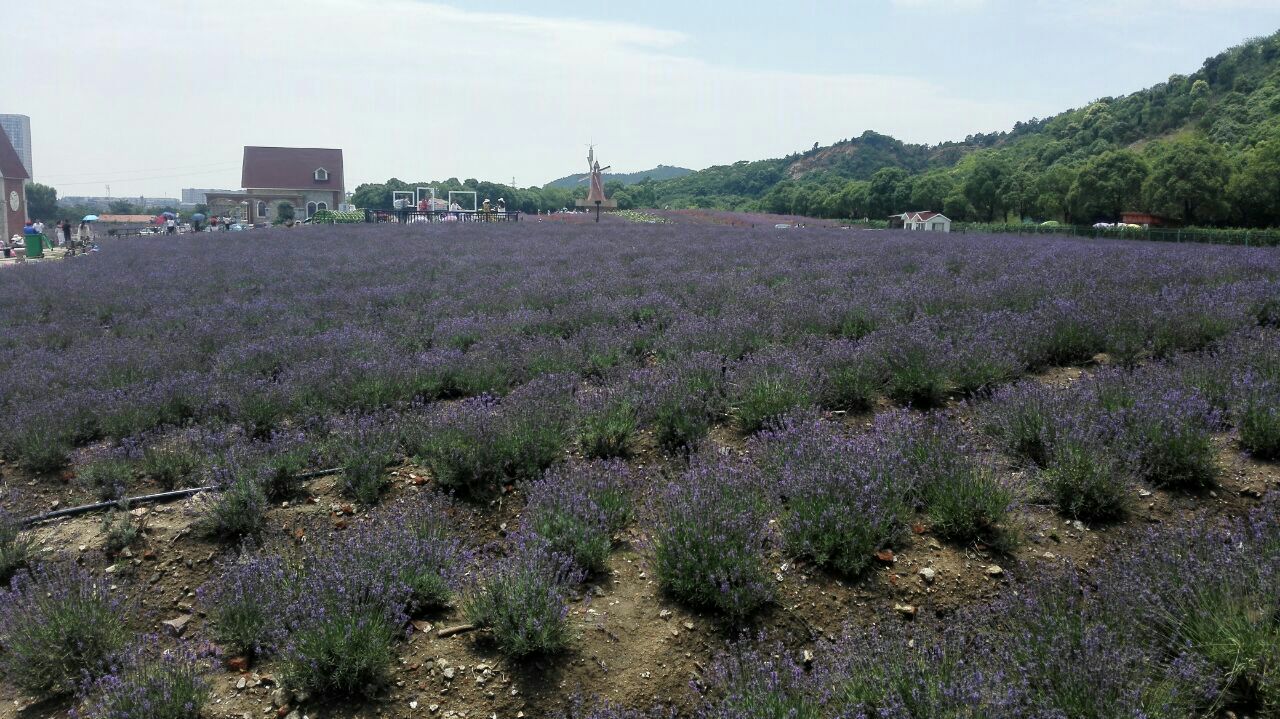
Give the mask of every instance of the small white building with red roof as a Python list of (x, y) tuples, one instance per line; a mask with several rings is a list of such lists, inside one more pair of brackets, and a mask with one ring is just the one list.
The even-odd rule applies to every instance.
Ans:
[(900, 220), (902, 229), (911, 230), (950, 233), (952, 221), (941, 213), (929, 211), (916, 211), (893, 216), (891, 220), (891, 225), (898, 225), (892, 220)]

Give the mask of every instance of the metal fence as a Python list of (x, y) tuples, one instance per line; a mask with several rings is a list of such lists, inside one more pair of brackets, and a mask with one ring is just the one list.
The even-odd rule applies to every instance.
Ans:
[(406, 224), (429, 223), (474, 222), (520, 222), (520, 212), (507, 210), (501, 211), (467, 210), (427, 210), (405, 209), (377, 210), (365, 209), (365, 223), (385, 223)]
[(1061, 235), (1102, 239), (1122, 239), (1157, 242), (1222, 244), (1252, 247), (1280, 247), (1280, 231), (1265, 230), (1188, 228), (1183, 229), (1163, 228), (1135, 229), (1081, 227), (1068, 225), (1053, 226), (1027, 225), (1014, 225), (956, 224), (952, 231), (956, 233), (1008, 233), (1028, 235)]

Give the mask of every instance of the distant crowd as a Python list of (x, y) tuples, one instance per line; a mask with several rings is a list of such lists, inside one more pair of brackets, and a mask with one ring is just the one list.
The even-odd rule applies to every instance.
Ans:
[(4, 258), (24, 259), (28, 257), (41, 257), (45, 248), (63, 247), (69, 256), (88, 250), (94, 239), (91, 224), (82, 220), (76, 228), (71, 221), (64, 219), (56, 222), (51, 233), (46, 232), (47, 228), (42, 220), (36, 219), (25, 222), (22, 234), (15, 234), (7, 239), (0, 237), (0, 251)]

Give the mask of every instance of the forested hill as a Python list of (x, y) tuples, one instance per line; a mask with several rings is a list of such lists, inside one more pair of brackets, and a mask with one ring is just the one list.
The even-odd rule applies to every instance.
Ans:
[[(659, 165), (653, 169), (634, 173), (604, 173), (605, 182), (618, 182), (625, 186), (629, 186), (640, 183), (646, 179), (657, 181), (667, 180), (690, 174), (692, 170), (685, 168), (663, 165)], [(585, 175), (584, 173), (560, 178), (543, 186), (548, 188), (574, 189)]]
[(1168, 81), (1126, 96), (1104, 98), (1053, 117), (1016, 124), (1010, 131), (976, 136), (935, 146), (910, 145), (875, 132), (790, 157), (713, 167), (654, 185), (660, 206), (761, 210), (832, 217), (880, 217), (910, 209), (942, 210), (954, 219), (989, 221), (1028, 219), (1082, 222), (1116, 219), (1123, 210), (1149, 210), (1186, 224), (1280, 225), (1280, 33), (1248, 41), (1208, 60), (1192, 75), (1172, 75)]

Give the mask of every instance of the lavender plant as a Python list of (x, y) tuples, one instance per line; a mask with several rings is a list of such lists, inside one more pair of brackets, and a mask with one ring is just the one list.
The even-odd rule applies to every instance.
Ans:
[(501, 559), (467, 591), (464, 612), (469, 622), (488, 629), (499, 649), (508, 656), (521, 657), (537, 654), (551, 654), (562, 650), (571, 639), (568, 621), (568, 589), (582, 579), (569, 558), (553, 553), (538, 537), (523, 535), (517, 537), (509, 555)]
[(829, 422), (813, 416), (792, 416), (776, 431), (764, 435), (768, 481), (785, 497), (786, 511), (781, 523), (783, 541), (787, 551), (849, 576), (856, 576), (871, 562), (876, 551), (894, 545), (904, 537), (912, 512), (905, 460), (892, 448), (867, 437), (847, 437)]
[(11, 681), (27, 690), (58, 694), (71, 693), (84, 675), (95, 677), (108, 670), (110, 660), (125, 644), (128, 638), (122, 597), (104, 581), (77, 567), (58, 563), (44, 563), (33, 570), (18, 572), (7, 590), (0, 588), (0, 671)]
[(114, 451), (105, 456), (92, 460), (78, 472), (78, 478), (94, 490), (98, 497), (104, 501), (117, 500), (126, 496), (133, 482), (133, 464), (118, 451)]
[(628, 396), (613, 396), (607, 395), (598, 395), (585, 400), (581, 408), (577, 431), (579, 448), (585, 457), (593, 459), (627, 458), (631, 453), (633, 439), (639, 428), (639, 408), (636, 400)]
[(904, 457), (913, 498), (927, 511), (932, 529), (941, 537), (956, 541), (986, 540), (1004, 542), (1012, 538), (1003, 522), (1014, 504), (1014, 493), (989, 467), (974, 456), (968, 440), (955, 422), (946, 416), (919, 418), (903, 411), (878, 417), (873, 431), (891, 448)]
[(198, 591), (198, 598), (208, 615), (215, 640), (233, 654), (247, 656), (271, 654), (280, 648), (287, 636), (287, 621), (290, 607), (299, 588), (299, 567), (286, 560), (281, 551), (255, 553), (251, 546), (246, 546), (235, 557), (221, 565), (218, 579), (203, 586)]
[(1130, 492), (1127, 481), (1127, 473), (1119, 460), (1093, 432), (1078, 432), (1060, 440), (1054, 445), (1052, 457), (1039, 475), (1060, 513), (1068, 517), (1090, 520), (1107, 521), (1122, 518), (1128, 511)]
[(0, 504), (0, 587), (7, 586), (10, 579), (17, 571), (27, 566), (35, 556), (36, 547), (34, 541), (22, 528), (20, 518), (11, 513), (6, 507)]
[(1239, 428), (1241, 446), (1255, 457), (1267, 460), (1280, 459), (1280, 383), (1269, 382), (1252, 376), (1247, 376), (1242, 379), (1240, 392), (1243, 396), (1237, 411), (1236, 423)]
[(550, 551), (570, 558), (580, 570), (589, 573), (605, 570), (614, 537), (632, 518), (632, 491), (635, 481), (625, 463), (615, 461), (568, 465), (549, 470), (543, 479), (530, 485), (528, 492), (529, 499), (523, 518), (523, 528), (545, 541)]
[(87, 684), (80, 692), (89, 698), (81, 709), (71, 712), (74, 719), (197, 719), (210, 698), (211, 688), (207, 679), (208, 661), (191, 648), (184, 645), (174, 649), (162, 649), (159, 637), (143, 637), (140, 643), (115, 659), (109, 672)]
[(764, 553), (769, 540), (768, 517), (757, 474), (753, 469), (738, 462), (723, 458), (698, 460), (677, 480), (670, 483), (655, 501), (656, 526), (654, 533), (656, 574), (663, 588), (673, 596), (692, 605), (707, 607), (736, 620), (744, 618), (772, 599), (773, 589), (764, 566)]
[(169, 438), (146, 444), (144, 448), (140, 468), (143, 474), (155, 480), (160, 487), (166, 491), (174, 489), (191, 477), (200, 467), (201, 458), (195, 447), (179, 438)]
[(1130, 462), (1142, 478), (1156, 485), (1176, 488), (1197, 489), (1212, 486), (1217, 475), (1216, 456), (1212, 440), (1213, 431), (1221, 424), (1220, 416), (1201, 396), (1174, 388), (1158, 396), (1140, 398), (1125, 414), (1126, 433), (1124, 441), (1131, 457)]
[(748, 434), (757, 432), (771, 426), (789, 412), (813, 405), (816, 401), (817, 376), (799, 361), (795, 353), (776, 351), (759, 352), (736, 364), (728, 380), (730, 412), (740, 430)]

